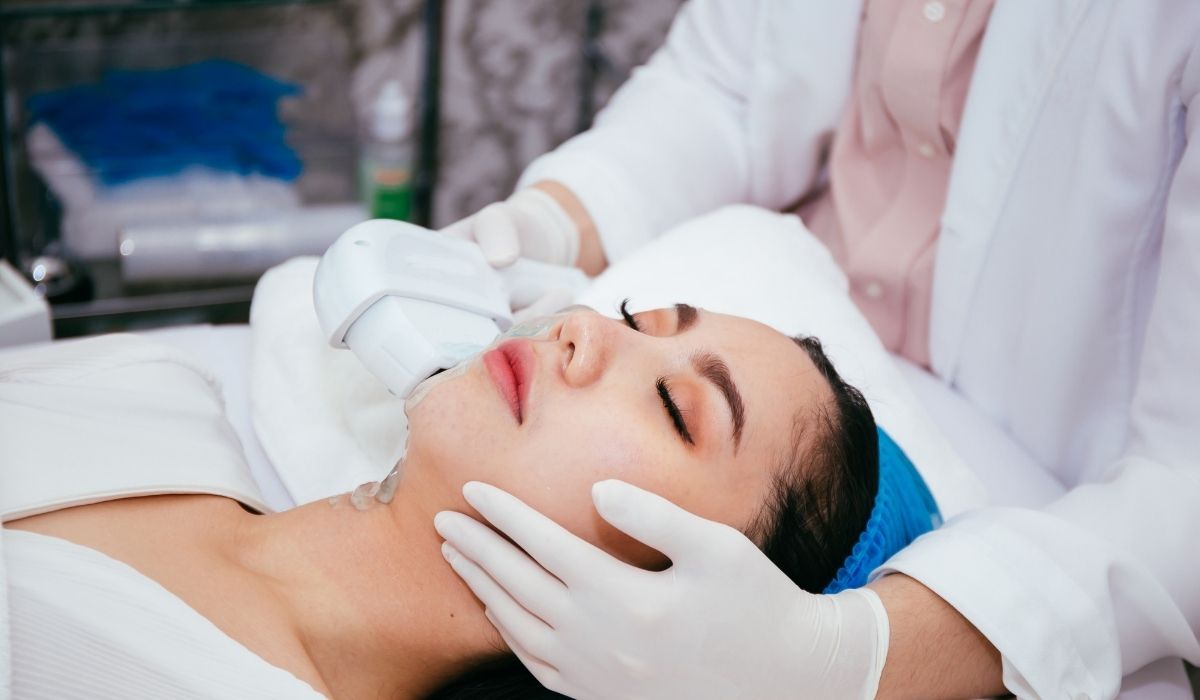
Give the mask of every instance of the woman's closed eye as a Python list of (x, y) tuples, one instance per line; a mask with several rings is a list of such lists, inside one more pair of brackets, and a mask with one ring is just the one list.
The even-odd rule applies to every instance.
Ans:
[[(655, 383), (655, 387), (663, 404), (664, 409), (671, 421), (674, 428), (684, 442), (689, 445), (694, 445), (695, 443), (685, 419), (685, 412), (680, 408), (671, 391), (667, 377), (659, 377)], [(628, 326), (638, 332), (645, 332), (636, 319), (627, 309), (629, 299), (624, 299), (619, 306), (621, 315)]]
[(631, 328), (639, 332), (645, 332), (638, 323), (635, 317), (628, 311), (627, 307), (629, 302), (628, 297), (619, 304), (619, 310), (626, 324)]
[(680, 409), (671, 392), (669, 384), (665, 377), (661, 377), (656, 380), (656, 388), (663, 403), (664, 407), (676, 430), (685, 443), (691, 446), (695, 444), (684, 418), (684, 412)]

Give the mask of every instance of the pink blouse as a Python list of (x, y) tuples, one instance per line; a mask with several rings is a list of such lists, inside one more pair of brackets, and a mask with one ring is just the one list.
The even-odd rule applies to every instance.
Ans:
[(800, 212), (808, 227), (827, 245), (850, 279), (851, 295), (887, 348), (924, 367), (929, 365), (929, 315), (935, 247), (959, 125), (971, 76), (994, 0), (866, 0), (854, 84), (847, 112), (834, 138), (829, 164), (829, 186)]

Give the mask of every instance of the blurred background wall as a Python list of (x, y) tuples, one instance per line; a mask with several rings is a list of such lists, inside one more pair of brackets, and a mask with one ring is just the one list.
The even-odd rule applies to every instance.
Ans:
[[(510, 193), (521, 170), (530, 160), (572, 136), (576, 127), (581, 54), (587, 3), (580, 0), (450, 0), (445, 5), (439, 176), (433, 221), (442, 226)], [(412, 95), (417, 93), (417, 74), (421, 46), (420, 3), (412, 0), (353, 0), (356, 77), (354, 97), (360, 104), (376, 90), (382, 75), (402, 74)], [(602, 105), (633, 67), (645, 61), (663, 41), (670, 22), (683, 0), (611, 0), (601, 3), (605, 11), (600, 41), (611, 67), (599, 70), (595, 94), (596, 106)]]
[[(194, 12), (170, 12), (47, 16), (11, 22), (4, 28), (6, 47), (17, 54), (15, 65), (10, 60), (9, 91), (23, 95), (99, 76), (106, 67), (135, 65), (142, 68), (177, 65), (217, 52), (304, 85), (304, 97), (284, 105), (285, 119), (301, 123), (317, 159), (337, 158), (327, 150), (345, 147), (356, 126), (341, 92), (348, 86), (352, 105), (367, 105), (387, 78), (399, 77), (413, 98), (419, 95), (423, 45), (422, 4), (419, 0), (342, 0), (308, 5), (220, 10), (203, 16)], [(433, 223), (443, 225), (509, 193), (523, 165), (570, 136), (576, 128), (585, 19), (589, 3), (583, 0), (447, 0), (443, 5), (440, 147)], [(605, 0), (599, 41), (609, 64), (598, 72), (593, 98), (601, 107), (618, 84), (659, 46), (682, 0)], [(321, 181), (320, 168), (306, 174), (305, 189), (319, 199), (343, 198), (342, 185)]]
[[(4, 96), (4, 169), (0, 171), (0, 256), (23, 274), (50, 304), (56, 334), (63, 336), (172, 323), (245, 321), (256, 275), (285, 256), (318, 253), (358, 215), (359, 141), (371, 107), (387, 81), (399, 80), (414, 106), (414, 140), (421, 140), (422, 97), (427, 73), (427, 12), (441, 7), (435, 182), (428, 222), (441, 227), (508, 195), (525, 165), (578, 131), (631, 73), (660, 46), (683, 0), (281, 0), (0, 0), (0, 91)], [(285, 138), (268, 154), (304, 164), (298, 173), (264, 181), (256, 172), (213, 184), (213, 178), (149, 177), (128, 187), (105, 178), (114, 155), (89, 159), (37, 110), (36, 101), (69, 94), (68, 120), (89, 129), (89, 105), (100, 105), (99, 115), (128, 99), (95, 100), (95, 92), (119, 80), (112, 71), (154, 82), (161, 98), (174, 91), (167, 118), (154, 112), (93, 138), (95, 143), (118, 146), (117, 161), (160, 157), (153, 131), (174, 119), (175, 149), (203, 149), (206, 138), (224, 133), (243, 147), (282, 125)], [(268, 77), (301, 88), (269, 108), (240, 117), (191, 119), (189, 90), (174, 79), (197, 65), (211, 69), (201, 91), (219, 88), (226, 74), (253, 84)], [(148, 259), (145, 226), (180, 225), (179, 253)], [(189, 246), (208, 235), (199, 227), (227, 223), (219, 258)], [(259, 242), (251, 245), (236, 226), (253, 225)], [(276, 215), (290, 218), (283, 224), (257, 223)], [(144, 104), (144, 91), (129, 99)]]

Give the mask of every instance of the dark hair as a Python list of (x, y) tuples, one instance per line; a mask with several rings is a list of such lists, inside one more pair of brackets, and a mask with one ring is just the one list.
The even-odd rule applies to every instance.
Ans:
[[(874, 504), (879, 472), (878, 440), (873, 415), (862, 394), (839, 376), (816, 337), (800, 336), (792, 339), (804, 350), (828, 384), (833, 398), (815, 407), (812, 413), (795, 415), (789, 448), (775, 471), (772, 497), (746, 533), (799, 588), (819, 594), (833, 579), (865, 527)], [(565, 697), (542, 686), (514, 655), (509, 654), (477, 665), (427, 696), (428, 700), (527, 700)]]

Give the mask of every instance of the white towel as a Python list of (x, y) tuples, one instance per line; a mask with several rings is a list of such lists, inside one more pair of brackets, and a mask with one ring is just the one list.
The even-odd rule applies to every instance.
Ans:
[(97, 186), (84, 163), (60, 141), (55, 132), (39, 122), (28, 131), (27, 143), (31, 164), (60, 202), (64, 212), (61, 234), (64, 244), (77, 256), (89, 259), (117, 258), (119, 233), (126, 228), (143, 224), (240, 221), (262, 215), (294, 210), (300, 206), (299, 194), (291, 183), (257, 174), (226, 173), (198, 167), (174, 175), (143, 179), (112, 187)]
[(226, 419), (220, 385), (208, 369), (184, 351), (134, 335), (116, 334), (11, 349), (0, 355), (0, 519), (7, 521), (39, 513), (126, 496), (183, 493), (208, 493), (224, 495), (263, 511), (269, 511), (246, 463), (235, 431)]
[(331, 348), (322, 335), (312, 300), (312, 282), (318, 258), (301, 256), (269, 270), (257, 284), (251, 307), (251, 350), (250, 395), (251, 417), (261, 445), (297, 505), (347, 491), (364, 482), (382, 480), (401, 457), (407, 426), (402, 401), (395, 397), (346, 350)]

